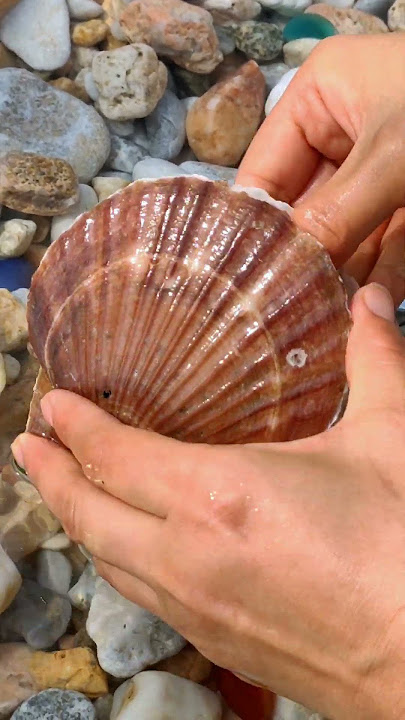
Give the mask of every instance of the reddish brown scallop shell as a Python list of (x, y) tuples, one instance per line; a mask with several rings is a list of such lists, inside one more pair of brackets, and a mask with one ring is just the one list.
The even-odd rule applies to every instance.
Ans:
[[(150, 181), (139, 181), (118, 192), (84, 215), (50, 247), (33, 279), (28, 306), (30, 342), (52, 386), (70, 390), (90, 399), (126, 424), (149, 429), (186, 441), (214, 443), (237, 443), (290, 440), (315, 434), (327, 428), (340, 410), (346, 383), (344, 360), (350, 320), (344, 286), (326, 251), (310, 236), (297, 230), (286, 212), (221, 184), (194, 177), (181, 177)], [(51, 434), (41, 420), (38, 401), (45, 388), (43, 374), (34, 398), (28, 429), (41, 435)]]

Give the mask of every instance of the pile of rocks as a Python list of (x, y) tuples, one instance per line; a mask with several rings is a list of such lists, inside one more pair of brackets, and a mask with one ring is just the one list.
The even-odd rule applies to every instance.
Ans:
[[(272, 109), (298, 68), (321, 39), (333, 34), (376, 33), (405, 29), (405, 0), (343, 0), (314, 4), (306, 0), (43, 0), (0, 0), (0, 241), (0, 529), (0, 719), (97, 718), (101, 720), (191, 719), (219, 720), (232, 717), (211, 683), (211, 664), (162, 621), (123, 598), (96, 574), (91, 561), (64, 533), (33, 487), (10, 466), (10, 442), (23, 430), (38, 366), (28, 352), (25, 306), (31, 276), (50, 243), (71, 225), (77, 216), (135, 179), (196, 174), (233, 183), (239, 162), (263, 118)], [(279, 699), (276, 720), (316, 717), (288, 700)]]

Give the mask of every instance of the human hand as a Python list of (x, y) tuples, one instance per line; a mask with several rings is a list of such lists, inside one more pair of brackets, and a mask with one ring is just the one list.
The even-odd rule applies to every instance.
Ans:
[(85, 545), (95, 557), (97, 571), (127, 597), (154, 612), (178, 630), (212, 661), (319, 711), (333, 720), (383, 720), (404, 718), (403, 666), (405, 659), (405, 577), (402, 564), (405, 551), (405, 343), (394, 326), (392, 302), (384, 289), (371, 285), (359, 291), (353, 302), (354, 326), (348, 342), (347, 369), (351, 390), (346, 415), (334, 428), (316, 437), (284, 444), (232, 446), (193, 445), (126, 427), (86, 400), (61, 390), (52, 391), (42, 400), (43, 413), (69, 451), (45, 439), (24, 434), (12, 445), (14, 454), (72, 539)]
[(405, 298), (405, 212), (398, 212), (387, 231), (388, 219), (405, 204), (405, 142), (404, 129), (405, 103), (405, 39), (402, 33), (385, 35), (339, 36), (323, 40), (300, 69), (260, 129), (247, 152), (239, 170), (236, 181), (239, 185), (262, 187), (274, 197), (295, 205), (293, 217), (299, 227), (311, 233), (326, 246), (338, 267), (349, 261), (346, 270), (361, 284), (372, 281), (383, 283), (391, 292), (397, 305)]

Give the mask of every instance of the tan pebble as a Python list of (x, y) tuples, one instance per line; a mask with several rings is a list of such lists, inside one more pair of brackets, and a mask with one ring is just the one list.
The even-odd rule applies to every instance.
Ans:
[(215, 85), (201, 97), (197, 99), (188, 112), (186, 124), (187, 136), (190, 147), (200, 161), (226, 166), (236, 166), (252, 139), (260, 123), (263, 113), (265, 94), (265, 82), (264, 77), (255, 61), (250, 61), (242, 66), (234, 75)]
[(74, 44), (83, 47), (91, 47), (97, 45), (105, 39), (109, 31), (108, 25), (102, 19), (95, 18), (75, 25), (72, 32), (72, 40)]
[(212, 72), (217, 65), (222, 61), (223, 57), (219, 47), (219, 41), (214, 29), (212, 17), (207, 10), (180, 0), (146, 0), (138, 0), (129, 4), (120, 15), (120, 26), (131, 42), (138, 43), (145, 43), (152, 46), (158, 54), (168, 57), (177, 64), (193, 72), (205, 74)]
[(93, 178), (92, 184), (100, 202), (109, 197), (115, 192), (129, 185), (129, 181), (123, 179), (119, 177), (100, 177)]
[(61, 77), (54, 80), (51, 80), (49, 84), (58, 89), (68, 93), (73, 96), (86, 103), (90, 103), (90, 99), (84, 88), (78, 85), (72, 80), (66, 77)]
[(36, 226), (34, 222), (26, 219), (15, 218), (0, 223), (0, 258), (18, 257), (24, 254), (28, 249), (32, 241), (36, 231)]
[(212, 663), (200, 653), (197, 649), (190, 645), (188, 645), (176, 655), (161, 661), (153, 666), (153, 670), (164, 671), (192, 681), (196, 683), (205, 683), (211, 674), (212, 667)]
[(340, 34), (372, 34), (384, 32), (388, 32), (388, 27), (381, 19), (375, 16), (356, 9), (335, 7), (324, 3), (316, 3), (308, 7), (304, 13), (318, 14), (329, 20)]
[(28, 328), (25, 308), (7, 289), (0, 289), (0, 352), (6, 352), (22, 350), (26, 348), (28, 337)]
[(9, 67), (17, 67), (18, 63), (17, 58), (0, 42), (0, 70)]
[(101, 668), (94, 653), (90, 648), (78, 647), (54, 652), (36, 652), (32, 657), (30, 663), (30, 671), (39, 689), (56, 688), (81, 692), (92, 698), (98, 697), (108, 692), (108, 686), (106, 673)]
[(35, 223), (37, 228), (34, 237), (32, 241), (35, 244), (44, 243), (48, 238), (50, 231), (51, 223), (51, 219), (48, 217), (36, 215), (31, 214), (26, 217)]
[(0, 615), (6, 610), (14, 599), (21, 586), (22, 580), (17, 568), (13, 561), (9, 557), (0, 544)]
[[(391, 6), (388, 11), (388, 26), (390, 30), (395, 31), (405, 31), (405, 0), (396, 0)], [(0, 54), (0, 68), (1, 66), (1, 52)]]
[(114, 50), (123, 47), (128, 44), (128, 42), (119, 40), (110, 33), (108, 33), (107, 37), (103, 42), (101, 46), (103, 50), (108, 51)]
[(11, 152), (0, 159), (0, 202), (10, 208), (27, 213), (49, 216), (62, 214), (77, 201), (79, 191), (78, 180), (71, 165), (64, 160), (57, 158), (39, 156), (32, 153)]
[(0, 718), (7, 718), (23, 701), (27, 699), (37, 691), (35, 682), (29, 671), (29, 665), (31, 657), (34, 651), (27, 645), (23, 642), (19, 643), (0, 643)]
[(40, 264), (48, 248), (46, 246), (38, 244), (34, 244), (29, 247), (24, 256), (36, 269)]

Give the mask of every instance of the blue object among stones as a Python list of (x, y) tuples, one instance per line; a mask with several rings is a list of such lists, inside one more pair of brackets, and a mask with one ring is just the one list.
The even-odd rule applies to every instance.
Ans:
[(292, 18), (285, 26), (283, 32), (283, 37), (286, 42), (304, 38), (310, 38), (323, 39), (338, 34), (336, 29), (330, 21), (320, 15), (307, 13)]
[(30, 288), (31, 279), (35, 269), (33, 265), (24, 257), (17, 257), (0, 261), (0, 288), (6, 289), (12, 291), (22, 288)]

